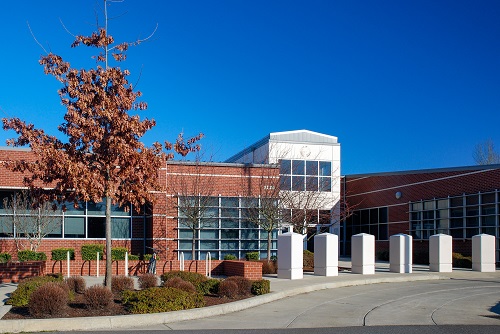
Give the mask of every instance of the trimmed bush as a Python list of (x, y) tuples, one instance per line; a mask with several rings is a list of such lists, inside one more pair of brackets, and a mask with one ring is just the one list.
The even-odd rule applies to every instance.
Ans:
[(37, 252), (29, 250), (21, 250), (23, 251), (18, 251), (17, 255), (20, 262), (31, 261), (46, 261), (47, 257), (45, 253), (41, 252)]
[(85, 304), (88, 309), (99, 310), (105, 309), (114, 303), (114, 295), (109, 289), (104, 286), (99, 285), (95, 285), (90, 287), (85, 290), (84, 295)]
[(35, 290), (29, 299), (28, 308), (30, 313), (33, 317), (40, 318), (48, 316), (62, 316), (66, 314), (68, 307), (69, 295), (68, 290), (63, 287), (63, 283), (59, 282), (48, 282)]
[(426, 251), (418, 251), (413, 253), (413, 263), (416, 264), (428, 265), (429, 263), (429, 253)]
[(223, 259), (226, 260), (237, 260), (237, 257), (235, 255), (231, 254), (226, 254), (228, 255), (225, 255)]
[(115, 247), (111, 249), (111, 256), (113, 261), (121, 260), (125, 260), (125, 253), (127, 253), (128, 252), (130, 257), (130, 253), (127, 247)]
[(256, 261), (260, 260), (260, 256), (259, 252), (249, 252), (245, 254), (245, 257), (247, 261)]
[(303, 267), (309, 269), (314, 268), (314, 253), (307, 250), (304, 250), (303, 253)]
[(182, 310), (196, 308), (204, 306), (204, 301), (201, 294), (194, 294), (170, 287), (163, 288), (157, 287), (139, 291), (124, 291), (122, 301), (130, 312), (134, 314), (142, 314), (164, 312)]
[(56, 261), (63, 261), (67, 260), (67, 253), (69, 250), (70, 254), (70, 260), (75, 260), (75, 250), (72, 248), (56, 248), (58, 249), (53, 249), (51, 252), (51, 260)]
[(205, 294), (204, 288), (202, 283), (206, 281), (207, 281), (207, 277), (201, 274), (193, 272), (179, 271), (172, 271), (170, 272), (164, 273), (161, 277), (162, 281), (165, 282), (174, 277), (179, 277), (185, 281), (192, 283), (195, 287), (198, 292), (204, 294)]
[(248, 279), (244, 277), (240, 276), (232, 276), (227, 278), (223, 281), (231, 281), (236, 283), (237, 287), (237, 294), (242, 296), (246, 296), (251, 294), (252, 282)]
[(129, 254), (128, 257), (129, 260), (134, 261), (139, 260), (139, 255), (137, 255)]
[(70, 290), (76, 293), (77, 293), (81, 294), (85, 292), (86, 287), (86, 283), (82, 276), (72, 276), (67, 278), (66, 277), (65, 281)]
[(252, 294), (256, 295), (260, 295), (269, 293), (270, 291), (270, 281), (268, 280), (263, 279), (261, 280), (253, 281), (252, 283), (251, 290)]
[(174, 277), (164, 282), (163, 286), (169, 288), (174, 288), (187, 292), (191, 293), (195, 293), (198, 291), (197, 290), (194, 285), (190, 282), (186, 281), (179, 277)]
[(138, 280), (139, 287), (142, 289), (152, 288), (153, 287), (157, 287), (158, 285), (158, 280), (157, 276), (151, 273), (148, 273), (141, 275)]
[(459, 253), (452, 253), (452, 255), (453, 267), (460, 268), (472, 268), (472, 257), (467, 257)]
[(54, 277), (46, 276), (36, 276), (38, 277), (33, 277), (23, 280), (19, 283), (17, 288), (11, 295), (6, 304), (14, 306), (18, 306), (22, 307), (27, 306), (30, 298), (33, 292), (41, 286), (49, 282), (61, 282), (62, 280)]
[(11, 259), (11, 255), (8, 253), (0, 253), (0, 263), (6, 263), (10, 261)]
[(104, 245), (98, 244), (85, 244), (87, 245), (83, 245), (82, 244), (81, 251), (82, 260), (87, 261), (95, 261), (97, 257), (97, 252), (99, 252), (99, 259), (101, 260), (103, 259), (104, 249)]
[(210, 278), (212, 279), (208, 279), (200, 284), (201, 287), (199, 292), (203, 294), (203, 295), (216, 294), (218, 293), (219, 285), (221, 281), (218, 279)]
[[(144, 261), (150, 261), (150, 259), (151, 259), (153, 255), (151, 254), (144, 254), (143, 257)], [(160, 260), (160, 258), (157, 254), (156, 259), (156, 260)]]
[(262, 274), (276, 274), (277, 272), (277, 265), (276, 261), (273, 261), (261, 260), (262, 264), (263, 262), (262, 269)]
[(118, 294), (126, 290), (134, 290), (134, 282), (132, 278), (127, 276), (114, 276), (112, 277), (111, 286), (111, 290), (114, 294)]
[(383, 250), (385, 251), (378, 251), (376, 254), (376, 258), (381, 261), (390, 261), (389, 254), (391, 253), (387, 250)]
[(238, 286), (236, 282), (227, 279), (220, 282), (219, 286), (218, 295), (222, 297), (226, 297), (232, 299), (237, 297), (238, 295)]

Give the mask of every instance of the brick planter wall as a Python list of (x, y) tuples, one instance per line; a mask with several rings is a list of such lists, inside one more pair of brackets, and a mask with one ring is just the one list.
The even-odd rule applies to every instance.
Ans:
[[(23, 278), (42, 275), (52, 273), (62, 273), (65, 277), (67, 274), (67, 261), (43, 261), (41, 262), (11, 262), (4, 264), (0, 264), (1, 283), (16, 282)], [(249, 279), (254, 280), (262, 279), (262, 263), (249, 261), (233, 261), (211, 260), (211, 276), (223, 275), (228, 276), (242, 276)], [(70, 263), (70, 276), (97, 276), (97, 261), (72, 260)], [(157, 275), (161, 275), (167, 272), (180, 270), (180, 261), (176, 260), (159, 260), (156, 265)], [(147, 272), (148, 262), (142, 261), (128, 261), (128, 274), (134, 276), (140, 275)], [(206, 261), (184, 261), (184, 271), (195, 272), (202, 274), (206, 273)], [(112, 275), (125, 275), (125, 261), (113, 261), (112, 266)], [(105, 276), (105, 260), (99, 261), (99, 276)]]
[(16, 262), (0, 263), (0, 283), (9, 283), (13, 282), (15, 283), (22, 279), (35, 276), (40, 276), (46, 273), (46, 261), (28, 261), (26, 262)]

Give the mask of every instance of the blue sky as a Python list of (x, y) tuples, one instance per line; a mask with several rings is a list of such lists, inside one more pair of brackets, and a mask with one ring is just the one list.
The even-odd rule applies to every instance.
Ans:
[[(500, 0), (401, 1), (237, 0), (192, 1), (188, 0), (126, 0), (109, 6), (110, 32), (118, 41), (130, 41), (147, 36), (159, 25), (152, 39), (128, 51), (128, 61), (119, 65), (131, 71), (130, 81), (144, 94), (142, 98), (150, 107), (141, 116), (155, 119), (158, 125), (143, 138), (147, 145), (156, 140), (173, 140), (181, 130), (188, 136), (204, 132), (203, 146), (214, 161), (222, 161), (271, 132), (305, 129), (337, 136), (342, 146), (342, 174), (348, 174), (474, 165), (472, 153), (477, 144), (491, 138), (500, 150)], [(55, 79), (44, 74), (38, 60), (43, 51), (31, 36), (26, 21), (40, 43), (78, 68), (93, 66), (89, 51), (82, 48), (71, 49), (72, 37), (63, 29), (60, 19), (72, 34), (91, 34), (102, 2), (91, 0), (27, 1), (1, 1), (0, 6), (0, 25), (3, 35), (0, 105), (0, 115), (19, 117), (55, 135), (65, 113), (56, 91), (61, 87)], [(0, 132), (0, 143), (12, 137), (14, 133)]]

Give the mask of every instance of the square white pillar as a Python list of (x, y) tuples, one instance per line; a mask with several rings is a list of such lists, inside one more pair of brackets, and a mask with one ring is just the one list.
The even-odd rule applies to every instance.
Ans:
[(472, 237), (472, 270), (476, 271), (485, 272), (495, 272), (496, 268), (496, 264), (495, 255), (496, 251), (495, 246), (495, 237), (491, 235), (485, 234), (480, 234)]
[(334, 234), (326, 233), (322, 233), (314, 237), (314, 274), (320, 276), (338, 276), (338, 236)]
[(412, 236), (405, 234), (398, 234), (390, 236), (390, 271), (398, 273), (412, 273)]
[(375, 237), (372, 235), (363, 233), (352, 235), (351, 244), (351, 249), (352, 273), (357, 273), (365, 275), (375, 274)]
[(452, 272), (452, 238), (450, 235), (442, 234), (438, 234), (430, 236), (429, 241), (429, 255), (430, 271), (439, 272)]
[(278, 278), (289, 279), (303, 279), (303, 242), (304, 236), (293, 232), (289, 232), (279, 235), (278, 236)]

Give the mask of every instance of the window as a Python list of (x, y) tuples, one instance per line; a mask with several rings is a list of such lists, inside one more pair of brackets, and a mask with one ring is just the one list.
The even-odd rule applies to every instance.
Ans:
[(331, 178), (332, 172), (331, 170), (332, 166), (331, 162), (306, 160), (280, 160), (280, 190), (303, 191), (312, 191), (331, 192), (332, 183)]
[(360, 233), (368, 233), (374, 235), (377, 240), (388, 240), (388, 207), (381, 207), (379, 208), (374, 208), (358, 210), (353, 211), (352, 215), (346, 220), (346, 236), (347, 240), (350, 240), (351, 236)]

